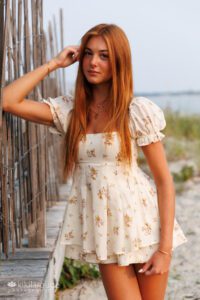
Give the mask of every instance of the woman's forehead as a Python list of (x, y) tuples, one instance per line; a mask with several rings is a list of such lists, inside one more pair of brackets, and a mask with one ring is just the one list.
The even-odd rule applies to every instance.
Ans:
[(93, 50), (103, 51), (105, 51), (103, 50), (108, 51), (108, 48), (106, 43), (103, 37), (99, 36), (95, 36), (90, 38), (86, 45), (86, 48), (89, 48)]

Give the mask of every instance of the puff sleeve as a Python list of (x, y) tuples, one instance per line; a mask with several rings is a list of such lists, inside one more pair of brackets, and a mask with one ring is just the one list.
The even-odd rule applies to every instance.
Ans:
[(48, 97), (47, 99), (42, 99), (42, 102), (48, 104), (50, 108), (53, 117), (53, 121), (54, 125), (49, 127), (49, 129), (51, 133), (55, 133), (60, 135), (64, 135), (66, 133), (68, 126), (71, 113), (74, 103), (73, 98), (70, 94), (65, 96), (59, 96), (55, 98)]
[(132, 137), (136, 139), (137, 146), (143, 146), (162, 140), (165, 135), (160, 131), (164, 129), (166, 125), (166, 123), (163, 111), (153, 102), (147, 98), (143, 97), (134, 97), (131, 101), (129, 108), (130, 124), (130, 129)]

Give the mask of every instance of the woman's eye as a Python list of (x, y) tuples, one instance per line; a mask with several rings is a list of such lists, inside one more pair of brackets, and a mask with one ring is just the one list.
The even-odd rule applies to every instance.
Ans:
[(84, 53), (85, 56), (87, 56), (91, 55), (91, 52), (90, 52), (86, 50)]
[(101, 58), (105, 60), (109, 58), (108, 54), (101, 54)]

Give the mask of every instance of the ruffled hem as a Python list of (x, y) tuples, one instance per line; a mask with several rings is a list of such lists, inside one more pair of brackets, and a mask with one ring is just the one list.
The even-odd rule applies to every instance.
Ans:
[(158, 244), (154, 244), (137, 250), (135, 250), (129, 253), (114, 253), (111, 255), (107, 255), (107, 256), (106, 260), (100, 257), (93, 251), (88, 252), (82, 249), (81, 246), (77, 245), (66, 245), (65, 251), (65, 255), (66, 257), (84, 262), (96, 264), (103, 263), (101, 264), (116, 263), (120, 266), (126, 266), (132, 263), (142, 263), (148, 260), (153, 253), (158, 249)]
[(140, 136), (142, 137), (137, 138), (137, 142), (138, 146), (143, 146), (153, 143), (157, 142), (162, 140), (165, 136), (163, 133), (159, 132), (155, 133), (157, 134), (153, 134), (145, 136)]
[[(137, 263), (144, 263), (148, 261), (153, 254), (159, 247), (159, 240), (153, 240), (147, 244), (142, 246), (132, 247), (132, 249), (125, 249), (122, 251), (114, 249), (111, 245), (103, 250), (91, 245), (83, 245), (83, 241), (79, 241), (81, 242), (76, 244), (72, 242), (61, 240), (59, 243), (65, 247), (65, 256), (72, 259), (77, 260), (84, 262), (97, 264), (101, 263), (103, 264), (112, 263), (116, 263), (120, 266), (126, 266), (130, 264)], [(175, 218), (173, 239), (172, 252), (179, 246), (187, 242), (188, 241), (181, 229)]]
[[(83, 262), (95, 264), (99, 264), (100, 263), (105, 264), (112, 263), (116, 263), (120, 266), (127, 266), (131, 264), (138, 263), (144, 263), (148, 261), (153, 254), (158, 248), (159, 247), (159, 243), (155, 243), (157, 244), (152, 244), (132, 251), (128, 253), (114, 253), (110, 255), (109, 255), (105, 258), (98, 256), (95, 251), (89, 251), (83, 250), (81, 246), (79, 245), (65, 245), (65, 257)], [(174, 246), (173, 245), (173, 250), (178, 246), (186, 242), (188, 240), (182, 240)]]

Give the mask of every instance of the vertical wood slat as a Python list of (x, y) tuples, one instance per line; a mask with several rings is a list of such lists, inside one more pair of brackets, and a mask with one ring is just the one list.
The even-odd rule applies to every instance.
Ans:
[[(31, 68), (30, 63), (30, 37), (28, 19), (28, 2), (25, 0), (23, 0), (24, 20), (24, 73), (25, 73), (29, 72)], [(28, 227), (30, 226), (31, 222), (31, 207), (28, 202), (31, 197), (31, 182), (28, 177), (28, 174), (30, 174), (30, 162), (28, 158), (28, 156), (26, 156), (25, 160), (27, 173), (25, 183), (26, 187), (27, 203), (27, 207)], [(29, 126), (27, 122), (25, 124), (25, 130), (23, 147), (24, 147), (23, 151), (24, 155), (28, 151), (29, 147), (29, 139), (28, 128)]]
[[(48, 157), (49, 164), (48, 166), (49, 170), (48, 170), (50, 175), (49, 176), (49, 186), (48, 184), (49, 189), (48, 189), (50, 201), (53, 201), (52, 195), (54, 194), (54, 184), (53, 186), (54, 178), (53, 159), (52, 160)], [(53, 23), (49, 22), (48, 29), (48, 42), (50, 49), (50, 56), (53, 57), (54, 57), (56, 53), (54, 43), (54, 36), (53, 31), (52, 24)], [(49, 139), (48, 142), (48, 147), (49, 151), (48, 155), (49, 155), (53, 158), (53, 148), (52, 140)], [(52, 95), (54, 93), (58, 94), (58, 87), (51, 84), (51, 91)], [(55, 75), (56, 81), (57, 83), (58, 76), (56, 72)], [(52, 81), (52, 79), (50, 79), (49, 83), (53, 82)], [(49, 86), (48, 87), (49, 89)]]
[[(60, 13), (60, 39), (61, 49), (64, 49), (64, 33), (63, 18), (63, 9), (60, 9), (59, 13)], [(62, 90), (65, 95), (66, 95), (66, 83), (65, 70), (66, 69), (62, 68)]]
[[(18, 57), (17, 28), (16, 24), (17, 26), (16, 15), (17, 17), (16, 8), (16, 0), (12, 0), (12, 16), (11, 21), (12, 34), (13, 54), (14, 74), (13, 79), (17, 79), (19, 76), (19, 66)], [(21, 241), (24, 234), (23, 210), (21, 198), (21, 183), (22, 171), (21, 164), (19, 164), (18, 163), (16, 173), (17, 171), (17, 177), (14, 178), (16, 183), (18, 183), (14, 185), (16, 186), (15, 191), (17, 195), (16, 200), (18, 202), (19, 208), (18, 220), (19, 236), (19, 243), (20, 247), (22, 246)], [(16, 148), (15, 157), (15, 161), (18, 161), (20, 157), (21, 153), (20, 137), (21, 129), (21, 121), (19, 118), (15, 117), (14, 116), (14, 120), (16, 128), (14, 129), (14, 133), (13, 137), (15, 141), (15, 150)]]
[[(21, 208), (20, 215), (20, 221), (19, 219), (21, 229), (21, 233), (22, 237), (24, 236), (25, 232), (26, 225), (25, 206), (24, 196), (23, 175), (23, 163), (19, 163), (18, 166), (18, 176), (19, 186), (20, 206), (20, 210)], [(17, 32), (17, 40), (20, 42), (17, 42), (16, 47), (16, 53), (17, 67), (18, 65), (17, 72), (17, 79), (20, 75), (20, 67), (21, 47), (21, 34), (22, 20), (21, 16), (22, 12), (22, 1), (18, 1), (17, 9), (17, 13), (18, 19), (16, 22)], [(23, 153), (22, 140), (22, 120), (19, 118), (17, 118), (17, 122), (18, 130), (17, 134), (18, 152), (18, 160), (22, 160), (21, 159)]]
[[(38, 139), (39, 143), (38, 148), (38, 179), (40, 194), (38, 198), (39, 200), (39, 204), (38, 208), (39, 214), (37, 221), (37, 244), (36, 246), (44, 247), (45, 246), (46, 236), (46, 213), (45, 188), (44, 181), (43, 181), (45, 177), (45, 144), (44, 145), (45, 130), (44, 126), (40, 126), (38, 129)], [(41, 2), (42, 1), (38, 0), (36, 1), (37, 15), (37, 49), (37, 66), (41, 65), (42, 61), (42, 52), (41, 41), (42, 41), (41, 37), (42, 31), (41, 32), (42, 16), (42, 7)], [(40, 83), (40, 91), (42, 87)]]
[[(37, 144), (37, 132), (36, 125), (33, 123), (29, 123), (29, 144), (32, 150), (30, 152), (30, 159), (31, 181), (31, 193), (32, 191), (31, 203), (32, 221), (28, 228), (29, 232), (29, 246), (32, 247), (37, 243), (36, 238), (37, 227), (38, 209), (38, 197), (36, 196), (39, 192), (38, 187), (38, 181), (37, 166), (38, 162), (37, 157), (37, 147), (33, 148), (35, 147), (33, 146)], [(32, 28), (32, 44), (33, 64), (33, 68), (37, 67), (36, 66), (37, 53), (36, 52), (36, 25), (37, 27), (36, 20), (36, 1), (34, 0), (31, 3)], [(35, 89), (34, 89), (30, 97), (35, 100)]]
[[(53, 57), (56, 55), (54, 43), (54, 38), (52, 26), (51, 22), (49, 22), (48, 29), (48, 41), (50, 52), (50, 56)], [(58, 86), (53, 84), (52, 80), (50, 80), (49, 83), (51, 83), (51, 86), (47, 86), (50, 87), (52, 95), (53, 93), (54, 95), (54, 93), (58, 95)], [(58, 81), (58, 77), (57, 72), (55, 72), (55, 77), (57, 83)], [(51, 76), (50, 77), (51, 79)]]
[[(10, 202), (10, 228), (12, 244), (12, 252), (14, 255), (15, 251), (16, 243), (15, 237), (18, 237), (18, 234), (17, 229), (15, 225), (16, 221), (16, 207), (14, 191), (14, 172), (13, 165), (14, 167), (13, 158), (13, 142), (12, 144), (13, 138), (13, 120), (10, 114), (9, 113), (7, 117), (8, 119), (9, 124), (10, 122), (10, 126), (8, 126), (8, 135), (7, 139), (8, 149), (8, 184), (9, 188), (8, 195)], [(12, 38), (11, 34), (12, 34), (10, 27), (11, 27), (11, 22), (10, 9), (8, 9), (7, 20), (7, 38), (6, 42), (9, 46), (9, 51), (7, 51), (8, 63), (7, 62), (8, 70), (8, 81), (10, 82), (12, 79), (11, 57)]]
[[(58, 169), (60, 170), (59, 174), (59, 178), (60, 182), (64, 183), (63, 176), (63, 164), (62, 159), (63, 151), (60, 150), (63, 149), (64, 145), (64, 139), (61, 143), (60, 148), (59, 163), (58, 161), (59, 167)], [(61, 49), (64, 49), (64, 30), (63, 21), (64, 17), (63, 16), (63, 9), (60, 9), (60, 39)], [(65, 72), (65, 68), (62, 68), (62, 90), (65, 96), (67, 94), (66, 81)]]
[[(26, 215), (25, 210), (26, 204), (24, 190), (24, 177), (23, 172), (24, 174), (23, 167), (23, 160), (19, 165), (19, 190), (21, 206), (21, 221), (22, 231), (22, 235), (23, 237), (25, 233), (26, 223)], [(17, 46), (17, 58), (18, 70), (17, 77), (19, 77), (21, 73), (20, 71), (21, 59), (21, 53), (22, 25), (22, 1), (20, 0), (18, 2), (18, 14), (17, 12), (18, 18), (18, 24), (17, 29), (18, 27), (17, 36), (18, 42), (16, 46)], [(19, 154), (19, 158), (20, 160), (23, 154), (23, 146), (22, 129), (23, 123), (22, 119), (18, 118), (17, 119), (19, 131), (18, 129), (18, 136)]]
[[(53, 52), (57, 54), (58, 52), (58, 44), (57, 31), (57, 27), (55, 15), (53, 17), (53, 35), (54, 45), (53, 43), (55, 51)], [(56, 70), (57, 80), (58, 94), (60, 95), (62, 83), (61, 78), (61, 72), (60, 74), (61, 69), (58, 69)]]
[[(40, 167), (41, 165), (40, 171), (40, 175), (39, 182), (43, 184), (41, 196), (41, 209), (45, 211), (46, 209), (46, 201), (45, 201), (47, 194), (46, 184), (44, 185), (47, 179), (47, 156), (46, 154), (47, 150), (46, 146), (47, 136), (47, 128), (44, 126), (40, 126), (40, 132), (39, 130), (40, 136), (40, 141), (43, 140), (43, 142), (40, 149)], [(42, 0), (37, 0), (38, 11), (39, 23), (39, 35), (40, 37), (38, 41), (40, 46), (39, 48), (40, 50), (39, 64), (42, 64), (46, 62), (46, 58), (45, 39), (45, 34), (43, 28), (43, 9)], [(44, 82), (41, 82), (41, 90), (42, 94), (46, 96), (46, 81), (42, 81)], [(43, 226), (46, 226), (46, 222), (44, 222)], [(44, 232), (46, 232), (46, 228), (44, 228)]]
[[(9, 115), (8, 123), (10, 119), (10, 135), (8, 134), (7, 148), (11, 148), (10, 153), (11, 157), (9, 159), (8, 168), (8, 172), (10, 175), (12, 182), (9, 182), (9, 192), (11, 205), (14, 209), (13, 214), (13, 222), (17, 223), (18, 225), (19, 217), (19, 212), (16, 208), (18, 207), (17, 196), (16, 198), (15, 187), (15, 162), (17, 158), (16, 157), (16, 150), (17, 148), (15, 143), (16, 141), (16, 136), (15, 132), (16, 128), (16, 117), (11, 117), (13, 116)], [(8, 81), (11, 82), (17, 76), (16, 71), (16, 65), (14, 49), (15, 45), (15, 41), (13, 37), (14, 34), (13, 25), (12, 11), (13, 10), (9, 9), (7, 24), (8, 22), (8, 43), (9, 47), (8, 56), (8, 62), (9, 68)], [(20, 238), (20, 231), (19, 226), (15, 226), (16, 244), (17, 248), (18, 247), (20, 246), (19, 242)], [(13, 3), (11, 2), (10, 2), (12, 7), (13, 7)]]

